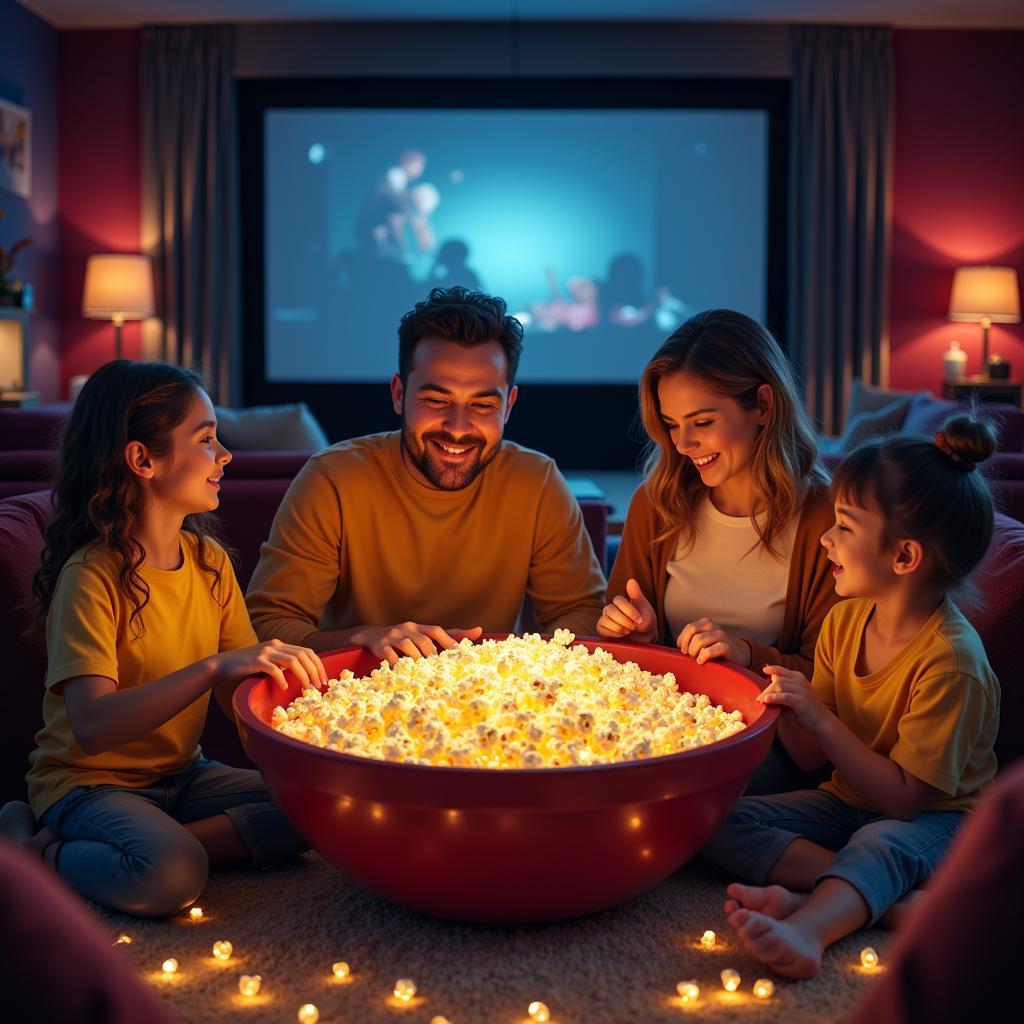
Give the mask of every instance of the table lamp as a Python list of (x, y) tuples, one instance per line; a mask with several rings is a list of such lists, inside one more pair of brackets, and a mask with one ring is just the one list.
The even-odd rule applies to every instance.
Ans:
[(954, 277), (949, 310), (949, 319), (953, 321), (980, 322), (983, 330), (982, 374), (989, 377), (989, 329), (992, 323), (1020, 323), (1020, 300), (1016, 269), (1011, 267), (979, 266), (957, 267)]
[(88, 257), (81, 315), (87, 318), (109, 320), (113, 321), (115, 333), (115, 358), (122, 358), (121, 330), (125, 320), (141, 320), (155, 315), (152, 268), (148, 256), (135, 254), (99, 254)]

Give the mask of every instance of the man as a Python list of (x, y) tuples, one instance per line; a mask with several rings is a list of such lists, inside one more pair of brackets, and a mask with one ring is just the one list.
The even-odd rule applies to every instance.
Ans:
[(562, 626), (578, 634), (593, 634), (601, 610), (605, 584), (575, 500), (552, 459), (503, 439), (503, 430), (518, 395), (515, 378), (522, 347), (522, 327), (500, 299), (457, 287), (436, 290), (403, 317), (399, 329), (399, 371), (391, 381), (392, 404), (402, 420), (401, 430), (343, 441), (313, 456), (287, 491), (249, 586), (247, 603), (257, 635), (324, 650), (361, 643), (392, 664), (401, 656), (421, 657), (452, 646), (465, 634), (474, 640), (483, 632), (508, 633), (515, 628), (525, 594), (530, 595), (538, 622), (546, 632)]

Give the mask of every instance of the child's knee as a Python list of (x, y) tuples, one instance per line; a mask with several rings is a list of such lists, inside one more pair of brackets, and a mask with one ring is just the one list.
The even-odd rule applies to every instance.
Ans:
[(125, 909), (138, 916), (155, 917), (172, 915), (182, 910), (196, 900), (205, 887), (209, 873), (209, 860), (203, 845), (186, 832), (177, 842), (169, 843), (155, 857), (135, 863), (129, 884)]

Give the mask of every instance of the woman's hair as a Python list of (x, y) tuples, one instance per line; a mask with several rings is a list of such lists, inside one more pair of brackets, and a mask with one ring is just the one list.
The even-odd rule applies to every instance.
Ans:
[(773, 393), (767, 421), (755, 440), (751, 468), (755, 496), (752, 523), (761, 541), (772, 554), (779, 555), (773, 544), (799, 508), (808, 490), (826, 486), (829, 478), (818, 460), (814, 429), (799, 397), (796, 382), (786, 356), (770, 333), (750, 317), (732, 310), (712, 309), (695, 315), (671, 334), (644, 369), (640, 386), (640, 406), (643, 425), (650, 439), (644, 465), (649, 500), (667, 524), (657, 540), (677, 534), (688, 547), (695, 541), (696, 512), (707, 490), (691, 460), (678, 453), (660, 412), (658, 389), (661, 378), (683, 372), (695, 378), (715, 394), (734, 399), (745, 411), (756, 408), (760, 386), (768, 385)]
[(964, 412), (950, 417), (932, 440), (913, 436), (896, 436), (864, 443), (844, 458), (835, 471), (832, 487), (834, 498), (864, 508), (883, 510), (882, 551), (903, 537), (918, 540), (932, 560), (931, 582), (945, 590), (959, 587), (986, 554), (993, 534), (994, 511), (991, 493), (977, 466), (990, 457), (997, 448), (997, 435), (992, 423)]
[[(146, 553), (132, 535), (143, 511), (145, 496), (143, 487), (128, 465), (124, 453), (129, 441), (141, 442), (154, 456), (166, 456), (172, 448), (171, 432), (182, 423), (202, 382), (191, 370), (160, 363), (117, 360), (107, 363), (89, 377), (77, 399), (64, 434), (54, 490), (55, 513), (46, 530), (42, 564), (33, 580), (37, 629), (42, 630), (64, 564), (76, 550), (101, 547), (111, 550), (119, 561), (119, 585), (134, 607), (129, 620), (137, 638), (145, 632), (141, 614), (149, 599), (149, 589), (139, 570)], [(199, 565), (214, 577), (210, 588), (217, 594), (221, 573), (208, 559), (207, 538), (217, 536), (208, 514), (186, 515), (181, 529), (195, 535)]]

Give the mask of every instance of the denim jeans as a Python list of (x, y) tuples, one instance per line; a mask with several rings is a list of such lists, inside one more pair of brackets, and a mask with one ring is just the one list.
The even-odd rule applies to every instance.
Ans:
[(42, 822), (65, 840), (59, 852), (59, 874), (82, 896), (113, 909), (140, 916), (172, 915), (199, 897), (208, 879), (209, 863), (205, 848), (183, 825), (224, 813), (232, 821), (251, 855), (253, 864), (260, 867), (296, 856), (308, 848), (270, 798), (258, 771), (239, 769), (202, 758), (180, 774), (160, 778), (147, 787), (131, 788), (108, 785), (77, 787), (44, 812)]
[(932, 874), (948, 848), (964, 815), (959, 811), (926, 811), (906, 822), (852, 807), (825, 790), (803, 790), (766, 797), (743, 797), (702, 853), (714, 865), (744, 881), (763, 885), (772, 867), (795, 839), (802, 837), (837, 853), (834, 861), (815, 881), (815, 886), (827, 877), (841, 878), (856, 889), (870, 909), (869, 927), (909, 890), (919, 887)]

